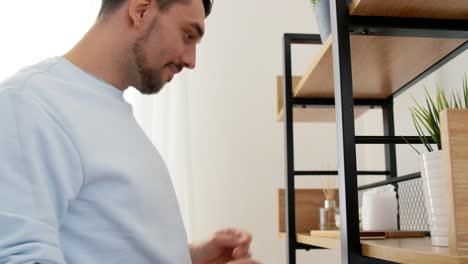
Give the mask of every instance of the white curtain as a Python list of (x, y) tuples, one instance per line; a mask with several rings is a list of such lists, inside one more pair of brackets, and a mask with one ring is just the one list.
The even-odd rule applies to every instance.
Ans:
[[(101, 1), (97, 0), (28, 0), (24, 1), (1, 1), (0, 6), (0, 31), (2, 35), (2, 40), (0, 44), (0, 81), (12, 75), (21, 68), (35, 63), (50, 57), (62, 55), (74, 46), (93, 24), (100, 8)], [(187, 92), (189, 72), (183, 72), (180, 77), (176, 77), (158, 96), (142, 96), (132, 88), (125, 93), (126, 99), (133, 104), (134, 113), (138, 121), (162, 155), (168, 166), (173, 180), (188, 234), (190, 234), (189, 207), (188, 176), (189, 168), (188, 151)]]
[(190, 240), (191, 229), (190, 208), (191, 208), (190, 169), (189, 117), (188, 112), (189, 107), (188, 92), (190, 82), (191, 72), (184, 70), (169, 83), (156, 95), (142, 95), (133, 88), (128, 89), (124, 94), (125, 99), (132, 104), (134, 114), (138, 122), (148, 136), (161, 154), (167, 165), (173, 182), (178, 199), (183, 219)]
[(72, 47), (86, 32), (93, 24), (98, 13), (101, 1), (95, 0), (82, 0), (78, 1), (64, 0), (28, 0), (24, 1), (0, 1), (0, 30), (1, 34), (0, 51), (0, 80), (7, 78), (21, 68), (35, 63), (46, 58), (55, 56), (62, 55)]

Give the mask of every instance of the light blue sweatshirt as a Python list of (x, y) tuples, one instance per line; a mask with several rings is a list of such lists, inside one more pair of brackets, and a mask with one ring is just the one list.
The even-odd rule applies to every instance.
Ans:
[(0, 84), (0, 263), (40, 263), (101, 264), (105, 263), (146, 264), (178, 264), (191, 263), (186, 236), (172, 184), (166, 167), (159, 154), (134, 119), (131, 106), (125, 102), (121, 91), (81, 70), (62, 57), (56, 57), (24, 69), (9, 79)]

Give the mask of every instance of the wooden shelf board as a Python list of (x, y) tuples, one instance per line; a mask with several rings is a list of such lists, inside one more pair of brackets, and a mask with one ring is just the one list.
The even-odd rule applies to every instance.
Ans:
[(446, 0), (442, 1), (438, 0), (394, 0), (390, 1), (372, 0), (353, 0), (350, 4), (350, 15), (371, 16), (389, 16), (408, 17), (431, 18), (463, 19), (468, 19), (468, 1), (464, 0)]
[[(387, 98), (399, 89), (466, 41), (461, 39), (424, 38), (404, 37), (366, 36), (350, 35), (353, 87), (353, 98), (383, 99)], [(294, 90), (294, 96), (309, 98), (325, 97), (334, 98), (333, 81), (332, 48), (331, 37), (329, 37), (318, 56), (318, 61), (314, 61)]]
[[(421, 38), (377, 36), (366, 36), (350, 35), (353, 84), (353, 98), (367, 98), (382, 99), (387, 98), (399, 89), (466, 41), (465, 39)], [(350, 5), (350, 14), (365, 16), (392, 16), (438, 18), (468, 19), (468, 1), (464, 0), (398, 0), (390, 1), (368, 0), (354, 0)], [(294, 88), (294, 97), (317, 98), (334, 98), (333, 82), (332, 40), (330, 36), (324, 44), (307, 71)]]
[(450, 254), (448, 247), (433, 247), (431, 244), (431, 237), (425, 237), (423, 238), (410, 238), (377, 240), (367, 240), (361, 242), (363, 255), (376, 258), (383, 259), (399, 263), (412, 263), (437, 264), (441, 263), (448, 264), (455, 264), (468, 263), (468, 256), (458, 256)]
[[(433, 247), (431, 244), (431, 237), (425, 237), (423, 238), (392, 238), (381, 240), (365, 240), (361, 241), (362, 249), (362, 254), (365, 256), (401, 263), (430, 264), (438, 264), (442, 263), (447, 264), (468, 264), (468, 256), (458, 256), (450, 254), (448, 247)], [(301, 243), (316, 246), (332, 249), (339, 250), (341, 246), (340, 239), (313, 237), (305, 233), (299, 233), (297, 236), (297, 241)], [(282, 239), (286, 238), (285, 233), (281, 232), (278, 236)]]
[[(317, 106), (318, 107), (300, 108), (293, 108), (294, 122), (317, 122), (322, 123), (335, 122), (336, 118), (335, 112), (335, 108), (332, 106), (327, 107)], [(283, 97), (283, 76), (277, 76), (277, 121), (284, 122)], [(369, 109), (367, 108), (355, 108), (355, 118), (359, 117)], [(293, 87), (295, 87), (300, 83), (301, 77), (297, 76), (293, 76)], [(333, 98), (333, 96), (323, 96), (320, 98)]]
[[(341, 246), (340, 245), (340, 240), (338, 239), (331, 238), (313, 237), (309, 235), (306, 233), (298, 233), (296, 237), (297, 241), (298, 242), (309, 245), (317, 246), (329, 249), (339, 250)], [(283, 232), (279, 232), (279, 238), (281, 239), (285, 239), (287, 235)]]

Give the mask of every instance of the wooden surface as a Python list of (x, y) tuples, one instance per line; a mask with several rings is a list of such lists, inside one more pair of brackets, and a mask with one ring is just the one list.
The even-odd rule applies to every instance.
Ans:
[[(460, 39), (420, 38), (350, 35), (352, 65), (353, 93), (354, 98), (386, 98), (456, 48), (463, 44), (466, 40)], [(394, 0), (390, 1), (372, 0), (354, 0), (350, 6), (350, 14), (357, 15), (402, 16), (468, 19), (468, 0), (462, 0)], [(327, 40), (294, 90), (294, 96), (316, 98), (325, 97), (330, 98), (334, 97), (333, 82), (332, 40), (330, 36)]]
[[(464, 256), (457, 256), (450, 254), (449, 249), (445, 247), (432, 247), (430, 237), (425, 237), (423, 238), (392, 238), (381, 240), (362, 240), (361, 242), (363, 255), (375, 258), (382, 259), (399, 263), (430, 264), (468, 264), (468, 257)], [(297, 241), (305, 244), (318, 246), (326, 248), (338, 250), (341, 248), (339, 239), (315, 237), (301, 233), (297, 235)], [(279, 236), (281, 239), (285, 239), (285, 234), (280, 232)]]
[[(364, 36), (350, 35), (352, 65), (353, 93), (353, 98), (372, 98), (381, 99), (386, 98), (465, 42), (465, 39), (419, 38), (374, 36)], [(390, 1), (376, 0), (354, 0), (350, 5), (350, 14), (365, 16), (391, 16), (437, 18), (468, 19), (468, 0), (394, 0)], [(334, 98), (333, 80), (332, 41), (330, 36), (324, 44), (301, 79), (296, 78), (293, 93), (294, 97), (305, 98)], [(335, 114), (334, 109), (326, 108), (294, 108), (294, 122), (335, 122)], [(283, 120), (282, 101), (282, 92), (278, 92), (278, 100), (282, 102), (278, 103), (277, 120)], [(356, 118), (368, 109), (358, 108), (354, 110)], [(283, 86), (278, 82), (278, 90)]]
[[(277, 114), (278, 112), (279, 114), (283, 107), (283, 97), (284, 93), (283, 86), (283, 78), (282, 76), (278, 76), (276, 77), (277, 87)], [(293, 88), (296, 87), (299, 82), (301, 78), (300, 76), (292, 76), (292, 86)]]
[(468, 1), (464, 0), (393, 0), (389, 1), (375, 0), (353, 0), (350, 5), (350, 15), (373, 16), (392, 16), (409, 17), (432, 18), (468, 19)]
[[(311, 237), (330, 238), (339, 239), (340, 237), (340, 230), (311, 230), (309, 234), (310, 234)], [(386, 233), (384, 232), (365, 232), (361, 231), (360, 234), (360, 238), (361, 240), (372, 239), (385, 239), (386, 237), (385, 238)]]
[[(465, 42), (465, 40), (453, 39), (431, 38), (389, 37), (375, 36), (364, 36), (350, 35), (351, 47), (353, 94), (353, 98), (372, 98), (383, 99), (388, 97), (425, 70)], [(316, 57), (317, 61), (314, 61), (294, 90), (294, 97), (317, 98), (326, 97), (330, 98), (334, 97), (333, 82), (333, 69), (331, 43), (330, 39), (322, 46), (322, 50)]]
[[(391, 238), (405, 238), (424, 237), (425, 233), (422, 231), (418, 231), (397, 230), (393, 231), (361, 231), (360, 233), (361, 239), (365, 238), (369, 238), (371, 239), (376, 237)], [(340, 230), (325, 230), (327, 231), (319, 230), (313, 230), (309, 232), (311, 236), (322, 237), (336, 238), (340, 238)]]
[(362, 246), (362, 254), (366, 256), (378, 258), (400, 263), (429, 264), (449, 264), (468, 263), (468, 257), (461, 257), (449, 254), (449, 248), (443, 247), (432, 247), (431, 237), (425, 237), (423, 238), (394, 238), (382, 240), (366, 240), (361, 242)]
[[(338, 250), (341, 248), (340, 244), (340, 240), (335, 238), (311, 237), (308, 233), (298, 233), (296, 237), (297, 241), (304, 244), (312, 245), (321, 247), (329, 249), (334, 249)], [(279, 232), (279, 238), (281, 239), (285, 239), (287, 235), (283, 232)]]
[(459, 255), (463, 255), (468, 256), (468, 110), (450, 109), (441, 113), (441, 131), (444, 165), (444, 169), (447, 181), (448, 204), (449, 224), (449, 247), (452, 253)]
[[(294, 122), (317, 122), (322, 123), (335, 122), (336, 118), (335, 108), (332, 106), (327, 107), (321, 106), (315, 106), (317, 107), (301, 108), (293, 108), (293, 114)], [(283, 96), (283, 76), (277, 76), (277, 121), (284, 121)], [(368, 110), (368, 108), (359, 107), (354, 110), (355, 114), (355, 118), (357, 118)], [(296, 87), (301, 79), (302, 78), (298, 76), (293, 76), (293, 87)]]
[[(299, 233), (307, 233), (311, 230), (315, 229), (319, 229), (320, 220), (319, 217), (319, 208), (324, 207), (324, 195), (322, 189), (296, 189), (295, 195), (296, 223), (296, 231)], [(279, 221), (279, 232), (285, 232), (285, 202), (284, 189), (279, 189), (278, 192)], [(335, 197), (337, 208), (339, 205), (339, 195), (337, 189), (335, 193)]]

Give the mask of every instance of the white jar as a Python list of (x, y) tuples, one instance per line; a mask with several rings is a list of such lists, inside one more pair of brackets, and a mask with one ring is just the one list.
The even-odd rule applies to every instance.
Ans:
[(397, 221), (398, 205), (393, 185), (387, 185), (382, 187), (377, 188), (364, 192), (362, 200), (362, 227), (364, 231), (384, 231), (397, 230)]

